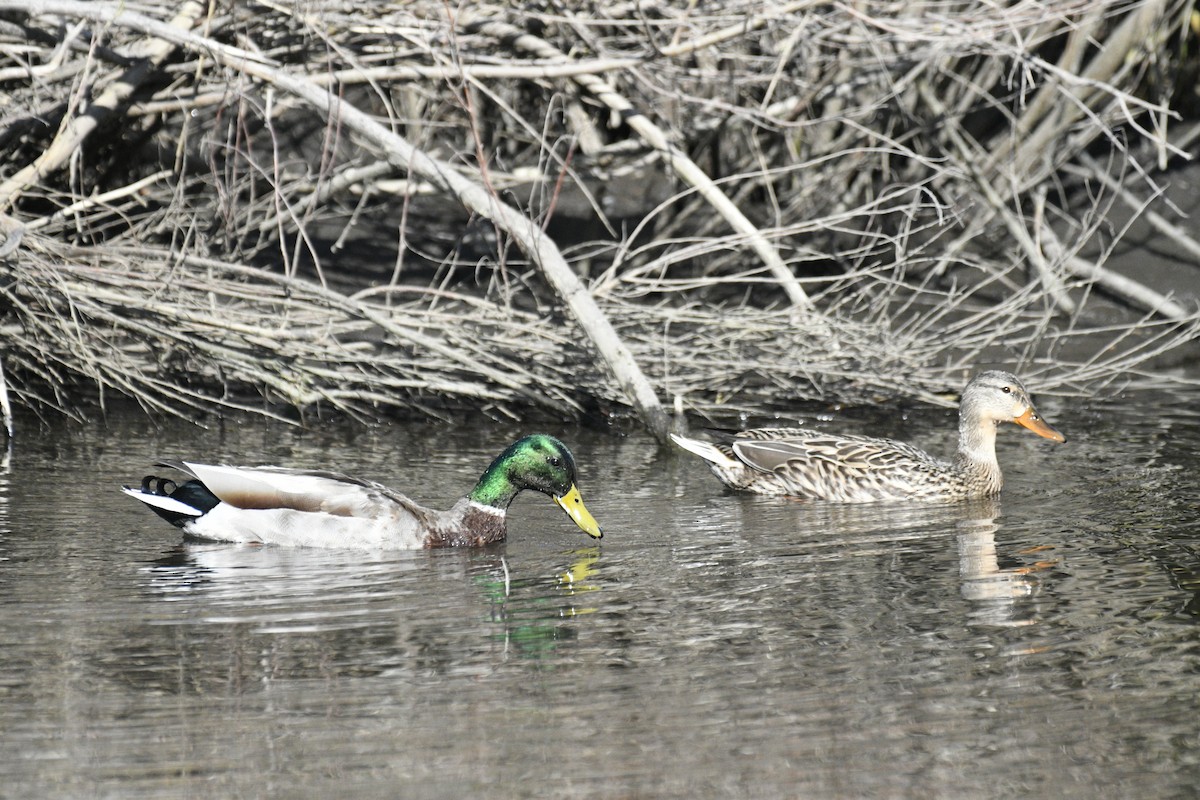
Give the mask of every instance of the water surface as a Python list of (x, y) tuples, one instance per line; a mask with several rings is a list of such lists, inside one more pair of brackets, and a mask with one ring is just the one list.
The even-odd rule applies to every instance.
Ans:
[[(462, 427), (409, 423), (367, 430), (338, 424), (307, 432), (254, 420), (200, 428), (119, 413), (88, 426), (26, 424), (0, 480), (0, 795), (7, 797), (921, 797), (1191, 797), (1200, 783), (1198, 473), (1200, 417), (1182, 398), (1157, 396), (1071, 409), (1044, 399), (1040, 408), (1070, 439), (1062, 447), (1006, 427), (998, 447), (1009, 485), (996, 503), (846, 507), (728, 494), (694, 458), (657, 451), (649, 439), (574, 428), (551, 430), (574, 448), (584, 499), (607, 533), (596, 546), (544, 497), (525, 493), (513, 506), (508, 543), (479, 551), (367, 553), (185, 543), (175, 530), (116, 490), (161, 457), (332, 467), (387, 483), (442, 508), (466, 491), (493, 455), (524, 430), (493, 423)], [(901, 436), (937, 451), (952, 445), (953, 417), (933, 410), (821, 421), (829, 429)]]

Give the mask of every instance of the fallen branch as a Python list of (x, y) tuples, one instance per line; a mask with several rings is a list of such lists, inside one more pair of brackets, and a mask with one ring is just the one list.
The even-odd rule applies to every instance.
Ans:
[(1065, 269), (1073, 275), (1095, 283), (1110, 292), (1134, 305), (1174, 321), (1188, 321), (1196, 318), (1196, 312), (1188, 310), (1168, 297), (1140, 283), (1074, 255), (1062, 262)]

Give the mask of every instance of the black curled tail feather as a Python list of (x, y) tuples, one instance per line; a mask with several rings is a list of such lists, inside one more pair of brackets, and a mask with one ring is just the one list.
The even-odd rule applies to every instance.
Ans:
[(147, 474), (141, 481), (141, 491), (146, 494), (168, 497), (195, 509), (196, 513), (189, 514), (148, 504), (154, 512), (174, 526), (182, 528), (186, 522), (193, 520), (211, 510), (221, 502), (201, 481), (193, 479), (178, 485), (174, 480)]

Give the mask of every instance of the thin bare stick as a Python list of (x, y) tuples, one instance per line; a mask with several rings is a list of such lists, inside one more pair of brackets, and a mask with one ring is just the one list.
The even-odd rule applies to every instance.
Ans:
[(170, 177), (172, 173), (166, 170), (162, 170), (125, 186), (93, 196), (83, 198), (68, 206), (57, 211), (53, 215), (32, 220), (25, 225), (26, 230), (35, 231), (46, 226), (56, 224), (60, 221), (74, 214), (86, 211), (93, 208), (103, 207), (117, 200), (136, 194), (151, 185)]
[[(947, 126), (945, 134), (959, 151), (960, 161), (968, 170), (974, 179), (974, 183), (994, 212), (1000, 216), (1013, 239), (1017, 242), (1035, 268), (1042, 282), (1056, 306), (1066, 314), (1074, 313), (1076, 306), (1067, 293), (1060, 278), (1055, 272), (1037, 243), (1014, 213), (1008, 208), (1000, 194), (976, 167), (978, 153), (972, 151), (963, 136), (952, 126)], [(921, 89), (923, 97), (930, 106), (941, 113), (945, 110), (938, 99), (934, 96), (926, 84)]]
[(7, 380), (4, 373), (2, 360), (0, 360), (0, 413), (3, 417), (3, 421), (8, 440), (10, 444), (14, 438), (14, 429), (13, 414), (9, 396)]
[[(983, 170), (985, 174), (993, 172), (1003, 163), (1005, 171), (1024, 187), (1038, 181), (1055, 163), (1055, 157), (1046, 158), (1055, 150), (1048, 145), (1055, 137), (1078, 121), (1093, 104), (1106, 95), (1099, 91), (1100, 84), (1126, 66), (1131, 52), (1140, 49), (1167, 7), (1167, 0), (1144, 0), (1104, 41), (1102, 46), (1078, 79), (1066, 74), (1061, 77), (1074, 79), (1076, 83), (1063, 86), (1061, 91), (1065, 98), (1058, 103), (1059, 113), (1047, 117), (1027, 135), (1014, 137), (1011, 141), (1014, 148), (1010, 158), (1007, 152), (1000, 151), (989, 160)], [(1098, 135), (1101, 129), (1096, 128), (1093, 135)]]
[(1119, 181), (1112, 177), (1094, 158), (1085, 153), (1080, 155), (1079, 160), (1089, 170), (1068, 169), (1068, 171), (1086, 178), (1098, 180), (1117, 195), (1130, 209), (1139, 212), (1141, 218), (1159, 232), (1185, 251), (1200, 263), (1200, 242), (1177, 226), (1171, 223), (1161, 214), (1149, 208), (1145, 208), (1146, 204), (1143, 200), (1137, 197)]
[[(576, 82), (617, 114), (651, 146), (665, 155), (667, 164), (685, 181), (696, 189), (730, 225), (735, 231), (746, 238), (747, 242), (770, 269), (794, 305), (799, 309), (810, 312), (815, 310), (810, 299), (774, 247), (695, 162), (671, 142), (662, 129), (604, 80), (592, 74), (573, 75)], [(544, 58), (567, 59), (566, 55), (549, 43), (510, 24), (490, 19), (481, 19), (468, 12), (460, 12), (458, 20), (464, 27), (486, 33), (504, 41), (514, 47), (532, 52)]]

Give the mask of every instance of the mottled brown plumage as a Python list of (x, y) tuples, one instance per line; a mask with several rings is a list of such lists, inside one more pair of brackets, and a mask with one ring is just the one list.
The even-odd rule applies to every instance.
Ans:
[(1001, 371), (987, 371), (975, 377), (964, 390), (960, 406), (959, 445), (951, 461), (940, 459), (908, 444), (892, 440), (849, 435), (835, 435), (804, 428), (766, 428), (738, 432), (724, 442), (705, 442), (672, 435), (677, 444), (707, 460), (714, 474), (731, 488), (755, 493), (840, 502), (866, 502), (909, 499), (952, 500), (993, 495), (1002, 490), (1002, 476), (995, 452), (996, 428), (1002, 422), (1014, 422), (1046, 438), (1062, 443), (1066, 437), (1040, 419), (1025, 388), (1015, 376)]

